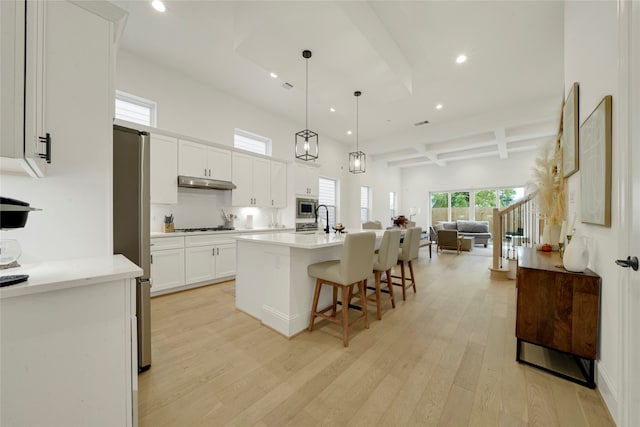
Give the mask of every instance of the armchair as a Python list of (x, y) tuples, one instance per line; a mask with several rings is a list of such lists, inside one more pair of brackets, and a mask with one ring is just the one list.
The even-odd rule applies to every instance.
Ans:
[(455, 250), (459, 255), (458, 237), (458, 230), (448, 230), (444, 229), (438, 231), (437, 236), (438, 243), (437, 244), (438, 252), (444, 249)]

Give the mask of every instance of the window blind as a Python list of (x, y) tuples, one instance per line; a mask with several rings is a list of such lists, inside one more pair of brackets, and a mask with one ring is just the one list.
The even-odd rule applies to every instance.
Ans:
[(363, 186), (362, 185), (360, 193), (360, 219), (363, 223), (369, 220), (369, 187)]
[(153, 101), (119, 91), (116, 91), (115, 104), (115, 118), (152, 127), (156, 127), (156, 103)]
[(329, 215), (329, 225), (333, 227), (336, 223), (336, 216), (337, 206), (336, 201), (337, 185), (337, 181), (332, 179), (320, 177), (319, 180), (319, 204), (323, 204), (328, 207)]
[(246, 151), (264, 155), (271, 155), (271, 139), (235, 128), (234, 133), (234, 147)]

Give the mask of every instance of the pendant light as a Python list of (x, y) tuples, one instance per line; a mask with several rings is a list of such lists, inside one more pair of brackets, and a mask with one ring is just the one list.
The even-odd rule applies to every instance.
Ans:
[(355, 91), (354, 95), (356, 98), (356, 152), (349, 152), (349, 172), (356, 174), (357, 173), (364, 173), (366, 169), (366, 157), (365, 153), (359, 150), (359, 142), (358, 129), (359, 125), (358, 104), (358, 99), (361, 95), (361, 91)]
[(303, 50), (302, 55), (306, 60), (306, 83), (305, 106), (305, 129), (296, 133), (295, 136), (295, 157), (305, 161), (316, 160), (318, 157), (318, 134), (308, 129), (308, 67), (309, 59), (312, 55), (311, 50)]

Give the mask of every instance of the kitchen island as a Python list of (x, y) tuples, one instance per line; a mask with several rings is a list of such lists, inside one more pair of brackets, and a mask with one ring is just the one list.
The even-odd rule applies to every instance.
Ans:
[[(236, 308), (258, 319), (265, 325), (288, 337), (292, 337), (308, 327), (315, 283), (315, 279), (307, 275), (307, 266), (314, 263), (341, 258), (345, 236), (340, 234), (273, 233), (237, 236)], [(328, 306), (331, 302), (331, 294), (328, 289), (323, 289), (320, 298), (320, 306)], [(378, 246), (384, 232), (376, 231)]]

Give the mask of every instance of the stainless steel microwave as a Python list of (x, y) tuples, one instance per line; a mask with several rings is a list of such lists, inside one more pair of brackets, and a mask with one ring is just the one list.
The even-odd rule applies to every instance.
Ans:
[(296, 218), (315, 218), (315, 211), (318, 204), (318, 199), (296, 198)]

